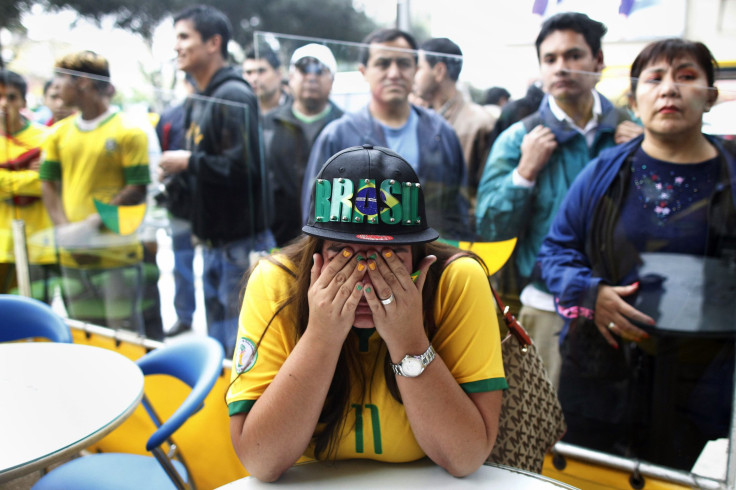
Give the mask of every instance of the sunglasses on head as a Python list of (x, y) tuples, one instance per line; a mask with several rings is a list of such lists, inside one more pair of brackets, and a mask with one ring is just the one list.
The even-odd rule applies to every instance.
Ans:
[(319, 61), (314, 58), (306, 57), (299, 60), (295, 63), (295, 67), (304, 74), (312, 74), (321, 75), (324, 73), (329, 73), (329, 68)]

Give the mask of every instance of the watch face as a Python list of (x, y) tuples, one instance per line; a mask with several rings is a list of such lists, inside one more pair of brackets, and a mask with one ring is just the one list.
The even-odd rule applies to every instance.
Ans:
[(409, 357), (404, 359), (401, 364), (401, 367), (404, 375), (408, 377), (415, 377), (422, 373), (424, 367), (419, 359), (413, 357)]

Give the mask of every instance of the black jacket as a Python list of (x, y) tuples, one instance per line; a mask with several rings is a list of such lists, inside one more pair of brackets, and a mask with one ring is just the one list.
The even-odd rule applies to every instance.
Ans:
[(216, 246), (227, 242), (245, 238), (268, 228), (270, 203), (268, 185), (262, 162), (258, 123), (259, 119), (257, 100), (249, 85), (235, 68), (225, 67), (216, 72), (205, 89), (189, 99), (184, 126), (188, 128), (186, 145), (191, 152), (187, 173), (192, 189), (192, 205), (191, 218), (193, 234), (200, 239), (209, 241)]
[(264, 136), (266, 160), (274, 196), (274, 218), (272, 230), (279, 248), (302, 233), (300, 197), (305, 172), (311, 149), (317, 136), (328, 123), (342, 116), (343, 112), (338, 106), (330, 101), (331, 111), (319, 123), (319, 129), (311, 140), (305, 133), (302, 123), (293, 115), (291, 103), (282, 106), (267, 114), (264, 119)]
[[(186, 171), (167, 178), (164, 182), (165, 191), (155, 196), (157, 201), (168, 209), (170, 213), (178, 218), (189, 220), (191, 213), (191, 190), (189, 186), (189, 178)], [(163, 112), (155, 128), (162, 151), (185, 149), (185, 128), (184, 124), (186, 109), (185, 103), (181, 103)]]

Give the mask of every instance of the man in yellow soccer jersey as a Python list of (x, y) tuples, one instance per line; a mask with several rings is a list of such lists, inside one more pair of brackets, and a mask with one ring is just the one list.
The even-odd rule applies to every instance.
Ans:
[(10, 293), (16, 283), (15, 257), (12, 224), (14, 220), (24, 220), (31, 283), (41, 286), (33, 289), (34, 296), (49, 302), (48, 280), (56, 260), (50, 220), (40, 199), (41, 189), (38, 173), (41, 157), (41, 146), (47, 134), (47, 129), (26, 119), (20, 112), (26, 105), (27, 82), (18, 74), (7, 70), (0, 70), (0, 293)]
[[(112, 89), (108, 61), (90, 50), (63, 56), (55, 63), (56, 81), (64, 103), (78, 108), (78, 114), (58, 122), (47, 141), (45, 159), (40, 170), (44, 202), (55, 227), (59, 250), (59, 259), (71, 317), (109, 326), (136, 329), (143, 334), (143, 322), (140, 314), (142, 299), (142, 247), (135, 232), (126, 235), (121, 232), (125, 218), (124, 206), (140, 204), (145, 200), (146, 186), (150, 181), (146, 133), (109, 105)], [(117, 230), (104, 223), (97, 209), (110, 204), (106, 209), (120, 210), (116, 217), (120, 225)], [(145, 330), (148, 337), (162, 340), (163, 332), (160, 325)]]

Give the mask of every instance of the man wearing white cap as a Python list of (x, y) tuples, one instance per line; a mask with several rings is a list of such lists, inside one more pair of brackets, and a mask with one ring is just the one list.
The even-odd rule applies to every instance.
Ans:
[(292, 239), (301, 235), (301, 212), (299, 198), (305, 170), (312, 145), (319, 134), (328, 123), (340, 117), (343, 113), (329, 98), (337, 66), (336, 60), (329, 48), (323, 45), (312, 43), (296, 49), (292, 56), (289, 73), (289, 83), (293, 96), (292, 101), (272, 111), (265, 116), (263, 124), (266, 157), (270, 173), (274, 195), (274, 224), (272, 229), (278, 246), (282, 247)]

